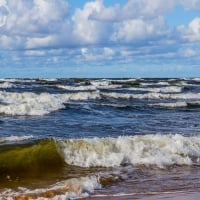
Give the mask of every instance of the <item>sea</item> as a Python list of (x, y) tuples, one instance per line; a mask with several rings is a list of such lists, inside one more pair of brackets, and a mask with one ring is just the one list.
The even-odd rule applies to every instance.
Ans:
[(200, 199), (200, 78), (145, 78), (113, 79), (97, 79), (69, 78), (67, 79), (0, 79), (0, 200), (51, 199), (59, 200), (70, 199), (108, 200), (157, 199)]

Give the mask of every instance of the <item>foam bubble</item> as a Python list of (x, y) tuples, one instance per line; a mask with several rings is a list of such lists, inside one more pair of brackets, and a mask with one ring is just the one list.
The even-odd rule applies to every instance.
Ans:
[(179, 165), (185, 165), (200, 164), (200, 136), (189, 137), (185, 137), (181, 135), (177, 134), (178, 135), (153, 135), (135, 136), (112, 138), (108, 138), (98, 139), (100, 138), (90, 139), (74, 140), (72, 139), (64, 141), (59, 141), (60, 148), (65, 160), (67, 164), (74, 165), (84, 167), (94, 167), (98, 166), (105, 167), (110, 167), (119, 166), (125, 163), (135, 165), (155, 165), (159, 167), (163, 167), (176, 164)]

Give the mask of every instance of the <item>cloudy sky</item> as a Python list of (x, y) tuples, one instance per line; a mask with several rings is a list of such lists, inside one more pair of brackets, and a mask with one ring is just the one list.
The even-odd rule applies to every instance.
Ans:
[(200, 0), (107, 0), (32, 0), (0, 0), (0, 77), (186, 77), (190, 76), (195, 77), (200, 76)]

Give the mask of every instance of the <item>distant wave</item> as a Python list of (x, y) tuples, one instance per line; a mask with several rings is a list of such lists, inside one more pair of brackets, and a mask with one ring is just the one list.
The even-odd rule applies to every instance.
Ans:
[(49, 113), (66, 107), (63, 105), (68, 101), (84, 100), (91, 99), (95, 99), (100, 98), (98, 93), (88, 92), (71, 93), (63, 94), (57, 94), (43, 93), (39, 94), (28, 92), (21, 93), (1, 92), (0, 90), (0, 114), (13, 115), (42, 115), (49, 114)]
[[(82, 91), (71, 93), (58, 94), (42, 93), (38, 94), (30, 92), (25, 92), (21, 93), (0, 91), (0, 114), (13, 115), (28, 115), (33, 116), (49, 114), (51, 112), (61, 109), (65, 108), (64, 104), (70, 101), (78, 101), (94, 99), (110, 98), (117, 99), (168, 99), (177, 100), (175, 99), (182, 100), (182, 99), (189, 100), (196, 100), (200, 98), (200, 93), (162, 93), (150, 92), (142, 94), (123, 93), (117, 92), (112, 92), (90, 91)], [(167, 104), (156, 104), (162, 106), (175, 106), (183, 106), (183, 103), (178, 103), (176, 104), (171, 103)], [(194, 103), (188, 104), (186, 105), (191, 105)]]
[(6, 89), (4, 88), (10, 88), (14, 87), (14, 84), (13, 84), (9, 82), (2, 82), (4, 83), (0, 83), (0, 88)]
[(153, 87), (141, 88), (142, 87), (134, 88), (130, 88), (127, 90), (138, 91), (152, 92), (157, 93), (178, 93), (182, 92), (183, 88), (184, 87), (173, 86), (169, 86), (167, 87), (161, 87), (157, 88)]
[[(66, 108), (66, 103), (77, 101), (98, 100), (95, 103), (101, 105), (110, 105), (110, 107), (121, 108), (127, 107), (122, 100), (130, 100), (129, 105), (134, 104), (140, 104), (140, 101), (130, 101), (133, 100), (148, 100), (145, 106), (153, 106), (171, 108), (198, 106), (198, 102), (200, 98), (199, 89), (193, 85), (198, 83), (196, 79), (186, 80), (181, 79), (161, 80), (154, 79), (150, 80), (140, 79), (1, 79), (0, 88), (2, 88), (0, 92), (0, 115), (21, 116), (42, 116)], [(190, 86), (184, 87), (182, 82), (190, 83)], [(154, 101), (159, 99), (158, 103)], [(176, 103), (172, 102), (177, 99)], [(116, 100), (120, 100), (117, 103)], [(10, 88), (12, 89), (5, 89)]]
[(128, 93), (110, 92), (101, 92), (102, 96), (117, 99), (199, 99), (200, 97), (200, 93), (177, 93), (173, 94), (169, 93), (162, 93), (152, 92), (141, 94), (132, 94)]
[(160, 103), (150, 104), (148, 105), (158, 107), (169, 108), (174, 108), (189, 107), (200, 107), (200, 101), (194, 101), (188, 102), (184, 101), (180, 101), (180, 102), (164, 103)]

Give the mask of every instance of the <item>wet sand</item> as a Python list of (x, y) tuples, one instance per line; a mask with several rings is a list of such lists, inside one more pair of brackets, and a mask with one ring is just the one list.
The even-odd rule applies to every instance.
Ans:
[(200, 190), (197, 192), (191, 192), (179, 191), (171, 192), (173, 191), (165, 192), (161, 193), (153, 192), (146, 194), (137, 194), (133, 193), (133, 194), (109, 195), (95, 195), (91, 197), (86, 199), (87, 200), (125, 200), (132, 200), (136, 199), (147, 200), (159, 200), (163, 199), (178, 200), (199, 200), (200, 198)]

